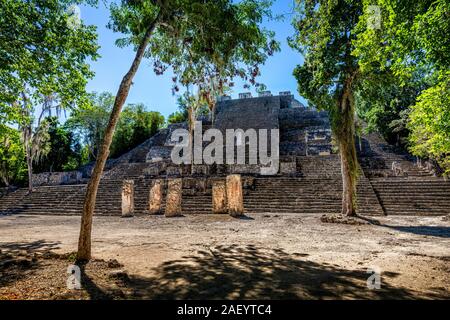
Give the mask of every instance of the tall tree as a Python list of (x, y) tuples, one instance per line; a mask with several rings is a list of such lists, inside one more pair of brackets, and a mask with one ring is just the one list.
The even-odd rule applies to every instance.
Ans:
[[(107, 92), (90, 94), (90, 103), (74, 111), (66, 121), (65, 126), (76, 134), (79, 139), (89, 151), (89, 161), (95, 161), (101, 145), (115, 98), (111, 93)], [(111, 145), (110, 157), (115, 158), (132, 149), (152, 136), (164, 123), (164, 117), (158, 112), (152, 111), (148, 111), (145, 105), (140, 103), (125, 106), (124, 110), (121, 114)]]
[(49, 123), (46, 119), (42, 119), (42, 114), (48, 110), (43, 109), (40, 116), (37, 121), (37, 125), (34, 127), (34, 117), (31, 111), (34, 110), (24, 95), (22, 110), (19, 123), (19, 129), (21, 132), (21, 140), (23, 144), (25, 152), (28, 175), (28, 191), (33, 192), (33, 166), (34, 162), (39, 161), (45, 156), (47, 155), (50, 150), (49, 143), (48, 127)]
[[(189, 93), (187, 90), (186, 92), (181, 95), (180, 94), (177, 98), (177, 106), (178, 110), (174, 113), (170, 114), (167, 120), (169, 124), (176, 123), (186, 122), (188, 119), (190, 106), (188, 104), (188, 99), (187, 97)], [(208, 115), (209, 111), (209, 110), (208, 106), (201, 106), (198, 110), (197, 108), (196, 116), (207, 115)]]
[(0, 181), (3, 185), (8, 186), (12, 183), (21, 183), (25, 180), (26, 170), (24, 150), (20, 140), (20, 132), (17, 130), (3, 124), (0, 124)]
[[(421, 0), (415, 1), (413, 6), (408, 0), (363, 0), (363, 4), (365, 9), (363, 18), (358, 25), (359, 36), (355, 43), (354, 53), (359, 59), (362, 72), (367, 73), (377, 73), (390, 71), (403, 88), (410, 86), (419, 73), (425, 85), (417, 87), (419, 91), (415, 96), (408, 109), (408, 115), (407, 128), (410, 132), (409, 141), (409, 147), (413, 154), (434, 159), (450, 174), (450, 136), (449, 123), (450, 113), (447, 102), (450, 98), (450, 44), (448, 35), (450, 31), (450, 2), (446, 0)], [(381, 27), (377, 29), (368, 28), (364, 21), (370, 14), (369, 6), (377, 5), (381, 16)]]
[(355, 87), (359, 79), (359, 69), (357, 59), (352, 55), (353, 47), (353, 42), (356, 38), (355, 27), (362, 12), (362, 6), (360, 0), (338, 0), (334, 1), (322, 0), (297, 0), (296, 14), (293, 20), (295, 34), (290, 40), (290, 45), (301, 52), (304, 56), (304, 63), (294, 69), (294, 75), (298, 82), (299, 93), (307, 99), (311, 105), (323, 110), (328, 110), (331, 118), (333, 133), (338, 143), (340, 156), (343, 187), (342, 206), (342, 214), (352, 216), (356, 214), (356, 199), (355, 195), (358, 167), (355, 146), (355, 108), (354, 95)]
[(64, 125), (61, 125), (57, 117), (53, 116), (45, 119), (48, 125), (47, 133), (48, 135), (47, 141), (48, 147), (48, 151), (34, 166), (36, 172), (57, 172), (69, 170), (73, 170), (79, 167), (82, 163), (81, 145), (76, 138), (75, 134)]
[[(130, 68), (123, 78), (118, 90), (108, 125), (105, 132), (103, 143), (87, 188), (81, 224), (77, 258), (81, 260), (89, 260), (91, 256), (91, 241), (92, 219), (98, 187), (106, 161), (116, 125), (122, 108), (128, 95), (132, 81), (144, 56), (154, 57), (154, 69), (157, 74), (163, 73), (168, 63), (180, 77), (187, 76), (188, 72), (176, 72), (179, 68), (186, 71), (186, 52), (193, 56), (192, 63), (197, 59), (205, 59), (213, 66), (225, 65), (229, 67), (232, 60), (234, 66), (240, 63), (243, 57), (244, 62), (253, 61), (257, 63), (266, 55), (262, 53), (269, 48), (266, 33), (262, 32), (260, 26), (261, 19), (269, 10), (264, 0), (244, 0), (237, 3), (230, 0), (207, 1), (201, 0), (155, 0), (139, 1), (123, 0), (120, 5), (112, 4), (111, 9), (111, 19), (110, 27), (115, 31), (123, 33), (128, 37), (117, 42), (119, 46), (134, 45), (136, 53)], [(179, 51), (179, 44), (185, 44), (190, 49)], [(183, 62), (182, 66), (177, 64)]]
[[(43, 141), (36, 134), (39, 130), (32, 129), (36, 125), (34, 116), (40, 106), (44, 112), (54, 107), (59, 109), (72, 108), (76, 105), (84, 102), (86, 81), (93, 75), (86, 63), (87, 58), (95, 59), (97, 55), (97, 48), (95, 27), (85, 25), (72, 14), (70, 9), (72, 4), (84, 1), (34, 0), (25, 1), (19, 0), (3, 0), (0, 9), (0, 90), (0, 117), (7, 122), (19, 125), (22, 129), (29, 170), (29, 185), (31, 190), (33, 150), (40, 150), (39, 146), (31, 144)], [(85, 1), (91, 3), (95, 1)]]
[(120, 117), (113, 139), (111, 146), (111, 157), (114, 158), (118, 157), (134, 148), (152, 136), (161, 128), (164, 123), (164, 117), (159, 112), (151, 111), (147, 111), (145, 106), (142, 104), (132, 104), (125, 107)]
[(105, 130), (108, 123), (109, 115), (112, 109), (115, 98), (110, 92), (103, 92), (101, 93), (93, 93), (89, 94), (89, 103), (88, 103), (73, 111), (67, 120), (65, 125), (70, 129), (77, 134), (78, 137), (87, 148), (89, 151), (89, 155), (88, 159), (91, 161), (95, 161), (99, 152), (103, 139)]

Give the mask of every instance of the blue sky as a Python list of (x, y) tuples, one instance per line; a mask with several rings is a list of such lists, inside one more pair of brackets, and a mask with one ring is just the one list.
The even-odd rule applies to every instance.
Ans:
[[(95, 73), (95, 77), (88, 83), (88, 91), (108, 91), (115, 94), (123, 76), (128, 70), (134, 55), (132, 47), (124, 48), (115, 47), (115, 40), (123, 35), (111, 31), (106, 26), (109, 20), (109, 9), (101, 0), (98, 8), (81, 7), (81, 17), (85, 23), (97, 26), (100, 59), (91, 63), (91, 67)], [(281, 51), (269, 58), (261, 69), (261, 76), (259, 82), (264, 83), (273, 94), (282, 91), (292, 91), (300, 101), (305, 102), (298, 96), (296, 80), (292, 75), (294, 67), (303, 62), (302, 56), (287, 45), (287, 37), (293, 34), (293, 29), (290, 22), (291, 15), (287, 14), (284, 21), (271, 21), (264, 24), (266, 28), (275, 31), (277, 40), (281, 42)], [(150, 110), (159, 111), (166, 117), (176, 110), (176, 96), (173, 96), (171, 90), (172, 84), (170, 72), (166, 72), (163, 76), (155, 76), (149, 61), (144, 59), (139, 69), (128, 97), (127, 103), (144, 103)], [(273, 13), (277, 15), (291, 12), (292, 2), (287, 0), (277, 0), (273, 6)], [(243, 89), (242, 86), (236, 86), (231, 96), (236, 97), (239, 92), (249, 91)]]

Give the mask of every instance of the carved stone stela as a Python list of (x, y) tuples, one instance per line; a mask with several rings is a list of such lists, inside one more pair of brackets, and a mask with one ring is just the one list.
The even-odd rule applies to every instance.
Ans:
[(128, 217), (133, 215), (134, 211), (134, 181), (132, 180), (125, 180), (123, 181), (122, 190), (122, 216), (124, 217)]
[(168, 182), (166, 201), (165, 214), (166, 217), (172, 217), (181, 216), (182, 214), (181, 202), (182, 198), (182, 178), (177, 178), (175, 179), (169, 179)]
[(154, 180), (149, 192), (149, 196), (148, 209), (150, 214), (159, 214), (161, 211), (162, 200), (163, 194), (163, 184), (161, 179), (158, 179)]
[(227, 213), (227, 201), (226, 182), (223, 180), (216, 180), (218, 181), (213, 181), (212, 186), (212, 209), (213, 213), (220, 214)]
[(236, 217), (242, 216), (244, 214), (243, 197), (242, 183), (240, 175), (229, 175), (226, 179), (227, 201), (228, 212), (231, 216)]

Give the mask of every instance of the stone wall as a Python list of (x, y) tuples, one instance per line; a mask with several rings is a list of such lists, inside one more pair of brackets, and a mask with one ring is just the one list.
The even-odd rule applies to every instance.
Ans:
[(225, 133), (224, 129), (241, 129), (246, 130), (251, 128), (254, 129), (278, 129), (278, 115), (280, 108), (280, 96), (275, 96), (273, 97), (261, 97), (249, 99), (238, 99), (219, 102), (216, 106), (215, 127), (219, 129)]
[(13, 192), (17, 190), (17, 187), (1, 187), (0, 190), (0, 198), (8, 194), (8, 193)]
[(78, 171), (71, 171), (69, 172), (58, 172), (33, 174), (33, 186), (50, 185), (73, 184), (81, 183), (83, 180), (83, 176), (82, 172)]
[(319, 112), (313, 109), (297, 108), (281, 109), (279, 114), (280, 136), (280, 155), (292, 155), (305, 156), (327, 154), (331, 153), (332, 149), (332, 135), (328, 116), (326, 112)]

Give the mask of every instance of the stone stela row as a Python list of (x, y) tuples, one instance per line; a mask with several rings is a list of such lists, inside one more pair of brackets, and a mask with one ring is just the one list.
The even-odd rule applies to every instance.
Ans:
[[(167, 179), (154, 179), (148, 191), (148, 201), (147, 206), (149, 215), (163, 214), (167, 217), (175, 217), (182, 216), (182, 199), (183, 197), (182, 178), (171, 178)], [(242, 180), (240, 175), (234, 174), (228, 176), (223, 179), (217, 179), (212, 182), (212, 213), (219, 214), (228, 214), (234, 217), (244, 216), (243, 193)], [(130, 217), (134, 215), (134, 201), (135, 197), (134, 180), (124, 180), (122, 187), (122, 217)], [(163, 209), (164, 193), (165, 195), (165, 205)]]

